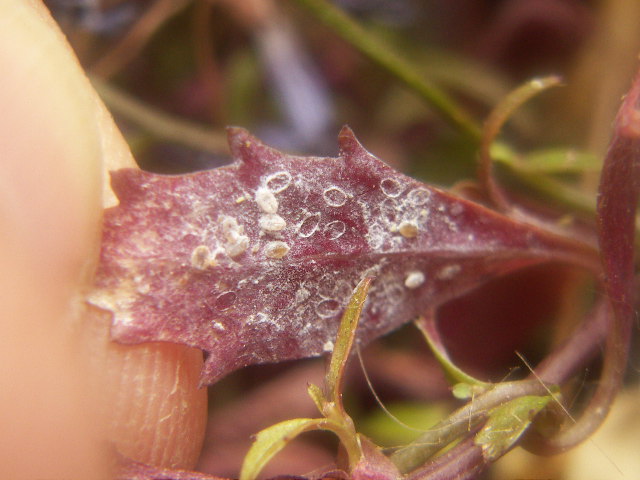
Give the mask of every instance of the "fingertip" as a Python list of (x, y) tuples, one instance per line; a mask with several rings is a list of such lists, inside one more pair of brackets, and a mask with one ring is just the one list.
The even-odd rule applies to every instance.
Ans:
[(125, 408), (116, 408), (111, 417), (109, 435), (115, 442), (119, 451), (125, 456), (150, 465), (186, 469), (191, 469), (196, 465), (203, 443), (207, 414), (207, 393), (205, 388), (198, 388), (199, 375), (202, 364), (202, 353), (198, 350), (181, 345), (168, 343), (148, 343), (140, 345), (124, 347), (112, 344), (114, 351), (111, 356), (127, 365), (114, 379), (119, 385), (113, 391), (117, 398), (116, 404)]
[[(186, 468), (195, 464), (202, 440), (206, 418), (206, 391), (196, 389), (202, 358), (201, 353), (183, 346), (154, 344), (126, 347), (109, 342), (107, 327), (101, 334), (102, 344), (87, 342), (99, 349), (85, 351), (85, 357), (78, 358), (71, 326), (78, 317), (78, 296), (90, 281), (99, 248), (102, 205), (112, 201), (103, 170), (132, 165), (131, 154), (105, 108), (98, 99), (59, 30), (39, 0), (1, 0), (0, 5), (0, 132), (0, 152), (4, 172), (0, 179), (0, 383), (0, 478), (106, 478), (108, 474), (106, 439), (113, 441), (123, 454), (148, 463)], [(99, 407), (105, 398), (110, 402), (100, 416)]]
[(88, 280), (98, 247), (100, 223), (100, 143), (93, 125), (93, 101), (71, 52), (40, 2), (28, 0), (2, 0), (0, 4), (0, 153), (3, 171), (0, 179), (0, 353), (0, 478), (105, 478), (108, 473), (103, 437), (93, 422), (96, 412), (86, 397), (81, 371), (69, 330), (74, 314), (74, 301), (81, 286)]
[(109, 329), (111, 321), (109, 313), (92, 308), (89, 315), (83, 344), (88, 351), (92, 381), (101, 394), (104, 415), (108, 420), (108, 437), (120, 454), (129, 459), (156, 466), (187, 469), (194, 468), (198, 459), (204, 438), (207, 416), (207, 388), (198, 388), (203, 359), (202, 351), (178, 344), (157, 342), (134, 345), (120, 345), (110, 340)]

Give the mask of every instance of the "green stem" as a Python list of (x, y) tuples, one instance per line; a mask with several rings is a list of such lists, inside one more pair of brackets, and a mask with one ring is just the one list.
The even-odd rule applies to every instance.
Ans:
[(509, 172), (527, 186), (533, 189), (548, 200), (556, 202), (561, 204), (567, 208), (590, 217), (595, 216), (596, 200), (595, 196), (572, 187), (550, 176), (519, 171), (516, 169), (510, 168)]
[(479, 161), (479, 178), (491, 200), (498, 209), (507, 213), (512, 207), (508, 197), (494, 177), (493, 172), (493, 158), (491, 154), (491, 147), (495, 139), (505, 122), (510, 118), (514, 111), (525, 103), (535, 95), (551, 87), (560, 85), (560, 78), (556, 76), (531, 80), (508, 94), (493, 110), (485, 121), (480, 146)]
[(459, 106), (444, 92), (426, 80), (412, 68), (412, 66), (390, 49), (383, 45), (372, 35), (351, 19), (340, 10), (325, 0), (297, 0), (297, 2), (308, 10), (317, 18), (372, 61), (395, 77), (416, 93), (454, 127), (474, 141), (474, 143), (478, 143), (481, 137), (481, 130), (471, 116)]
[(402, 473), (408, 473), (426, 462), (434, 455), (456, 439), (474, 430), (479, 423), (486, 420), (489, 410), (498, 406), (503, 405), (506, 401), (526, 395), (543, 395), (547, 393), (545, 385), (537, 380), (524, 380), (497, 384), (491, 389), (475, 398), (470, 402), (456, 411), (420, 436), (410, 444), (396, 451), (390, 458)]
[(116, 87), (93, 76), (91, 80), (94, 87), (111, 111), (120, 115), (150, 133), (160, 138), (198, 150), (206, 151), (211, 153), (228, 155), (228, 149), (226, 135), (209, 127), (180, 119), (165, 113), (146, 104), (127, 94)]

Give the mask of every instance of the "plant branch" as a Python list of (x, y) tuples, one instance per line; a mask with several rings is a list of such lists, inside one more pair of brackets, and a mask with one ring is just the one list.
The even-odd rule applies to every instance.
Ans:
[(160, 138), (195, 149), (217, 154), (228, 154), (228, 147), (226, 135), (205, 126), (183, 120), (167, 114), (144, 103), (122, 91), (109, 83), (92, 76), (91, 82), (103, 100), (113, 112), (120, 115), (150, 133)]
[(411, 65), (379, 41), (335, 6), (324, 0), (297, 0), (297, 3), (304, 7), (331, 29), (377, 65), (387, 71), (411, 90), (416, 93), (451, 125), (476, 143), (480, 140), (480, 128), (467, 112), (458, 105), (443, 91), (423, 78)]
[(598, 387), (585, 412), (576, 423), (552, 438), (546, 440), (542, 446), (543, 453), (554, 453), (567, 450), (591, 435), (604, 421), (617, 394), (621, 388), (628, 358), (634, 312), (635, 283), (634, 279), (635, 223), (638, 196), (640, 192), (640, 139), (640, 72), (636, 78), (617, 115), (613, 138), (609, 147), (602, 170), (598, 201), (598, 231), (604, 275), (604, 284), (612, 317), (606, 343), (601, 377)]
[(395, 452), (391, 457), (392, 461), (396, 464), (401, 472), (408, 472), (417, 468), (455, 439), (475, 428), (484, 420), (489, 410), (515, 398), (528, 395), (543, 395), (547, 393), (546, 386), (536, 379), (520, 381), (499, 383), (485, 393), (479, 395), (428, 431), (421, 435), (409, 445)]
[(551, 76), (543, 78), (531, 80), (508, 94), (493, 110), (485, 121), (480, 146), (478, 176), (494, 205), (504, 212), (511, 210), (510, 201), (496, 180), (493, 174), (493, 159), (491, 153), (491, 147), (496, 137), (513, 112), (537, 94), (549, 88), (560, 85), (559, 77)]
[(114, 75), (139, 54), (152, 36), (167, 20), (177, 14), (190, 4), (192, 0), (156, 0), (144, 14), (120, 40), (120, 41), (90, 68), (92, 74), (104, 77), (110, 77)]
[(585, 320), (565, 341), (562, 345), (544, 359), (535, 370), (535, 375), (547, 384), (559, 384), (567, 379), (597, 354), (597, 348), (606, 338), (611, 319), (611, 312), (606, 299), (602, 298)]
[[(401, 471), (406, 473), (412, 471), (409, 475), (413, 480), (433, 480), (447, 477), (439, 476), (441, 471), (428, 466), (436, 463), (443, 468), (452, 468), (440, 457), (426, 464), (429, 459), (449, 443), (472, 430), (477, 429), (485, 419), (488, 411), (513, 399), (527, 395), (543, 395), (548, 393), (549, 385), (555, 385), (564, 382), (580, 368), (588, 359), (596, 354), (598, 347), (606, 337), (610, 320), (607, 302), (603, 299), (576, 332), (567, 338), (565, 342), (544, 360), (529, 379), (521, 381), (500, 383), (485, 393), (478, 396), (407, 446), (395, 452), (391, 458)], [(473, 466), (472, 472), (477, 473), (479, 467), (475, 464), (477, 445), (468, 442), (466, 449), (462, 447), (458, 451), (464, 461)], [(539, 450), (535, 446), (545, 441), (533, 431), (528, 434), (534, 437), (533, 448)]]
[(482, 448), (475, 444), (474, 438), (471, 436), (450, 450), (433, 461), (415, 470), (405, 477), (408, 480), (450, 480), (455, 478), (457, 480), (471, 480), (476, 478), (486, 465), (482, 453)]

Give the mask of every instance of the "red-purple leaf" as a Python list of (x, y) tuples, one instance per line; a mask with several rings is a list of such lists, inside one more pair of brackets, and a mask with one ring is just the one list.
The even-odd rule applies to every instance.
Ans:
[(116, 476), (116, 480), (230, 480), (224, 478), (198, 472), (176, 469), (159, 467), (131, 461), (127, 461), (118, 471)]
[(365, 276), (374, 277), (357, 335), (365, 343), (417, 317), (420, 313), (462, 294), (497, 275), (540, 262), (558, 260), (583, 264), (593, 262), (593, 250), (572, 240), (511, 219), (400, 174), (366, 151), (346, 127), (341, 133), (339, 158), (298, 157), (287, 155), (266, 146), (242, 129), (229, 129), (231, 150), (235, 161), (231, 166), (184, 176), (162, 176), (131, 169), (112, 172), (112, 184), (121, 204), (106, 212), (101, 260), (91, 302), (114, 313), (113, 336), (121, 342), (172, 341), (198, 347), (209, 353), (203, 373), (203, 383), (209, 383), (242, 366), (319, 355), (332, 348), (340, 316), (356, 284)]

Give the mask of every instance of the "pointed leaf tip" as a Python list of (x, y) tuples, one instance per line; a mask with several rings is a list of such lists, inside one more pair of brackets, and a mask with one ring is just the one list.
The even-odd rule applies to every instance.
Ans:
[(337, 405), (340, 401), (341, 389), (345, 368), (353, 346), (359, 321), (372, 281), (372, 277), (364, 277), (359, 283), (354, 290), (350, 300), (345, 310), (339, 328), (335, 346), (331, 358), (330, 363), (325, 382), (329, 396)]
[(297, 418), (295, 419), (287, 420), (271, 426), (264, 429), (257, 434), (254, 442), (244, 459), (239, 479), (242, 480), (255, 480), (261, 471), (268, 462), (291, 441), (300, 434), (308, 431), (321, 429), (325, 419)]
[(230, 126), (226, 128), (227, 137), (229, 145), (233, 148), (235, 145), (239, 145), (249, 138), (252, 138), (252, 136), (246, 128), (240, 127)]
[(370, 155), (370, 154), (357, 139), (353, 131), (349, 126), (345, 125), (340, 131), (338, 136), (339, 150), (341, 156), (347, 159), (357, 158), (362, 155)]
[(241, 127), (227, 127), (227, 138), (232, 158), (245, 164), (254, 165), (262, 163), (261, 160), (260, 150), (268, 147), (255, 137), (249, 133), (249, 131)]
[(146, 193), (145, 183), (154, 175), (150, 173), (136, 168), (127, 168), (109, 172), (110, 178), (110, 185), (113, 192), (116, 196), (121, 204), (126, 203), (139, 201)]
[(338, 135), (339, 142), (340, 140), (341, 142), (343, 138), (355, 138), (355, 135), (353, 131), (350, 126), (346, 125), (343, 125)]

